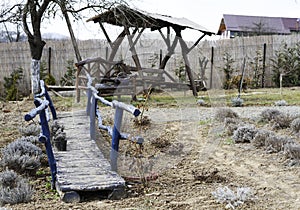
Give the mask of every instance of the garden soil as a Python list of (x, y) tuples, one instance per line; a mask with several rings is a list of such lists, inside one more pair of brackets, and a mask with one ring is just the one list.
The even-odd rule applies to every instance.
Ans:
[[(127, 180), (126, 197), (119, 200), (109, 200), (101, 197), (101, 193), (84, 195), (80, 203), (65, 203), (60, 200), (56, 192), (49, 189), (49, 171), (46, 160), (43, 167), (44, 173), (28, 178), (36, 191), (30, 203), (3, 206), (7, 209), (141, 209), (221, 209), (230, 208), (229, 202), (222, 203), (214, 196), (214, 192), (227, 187), (236, 193), (238, 189), (249, 189), (252, 193), (247, 195), (246, 201), (240, 204), (236, 209), (300, 209), (300, 166), (292, 166), (284, 154), (280, 153), (268, 153), (263, 149), (257, 149), (250, 143), (234, 144), (229, 136), (224, 133), (224, 127), (221, 123), (214, 120), (214, 114), (217, 108), (207, 107), (200, 107), (192, 103), (190, 107), (171, 106), (151, 107), (144, 114), (149, 121), (141, 126), (134, 122), (130, 115), (125, 115), (122, 129), (132, 135), (141, 135), (145, 140), (143, 148), (125, 141), (120, 146), (119, 173)], [(32, 99), (25, 99), (19, 102), (0, 102), (0, 147), (2, 148), (20, 136), (18, 128), (27, 124), (23, 119), (25, 114), (33, 108)], [(260, 112), (266, 107), (244, 107), (240, 108), (231, 108), (245, 120), (256, 123)], [(108, 149), (109, 139), (105, 133), (99, 132), (98, 144), (105, 153)], [(111, 123), (113, 114), (109, 108), (100, 108), (105, 123)], [(291, 107), (296, 113), (300, 111), (300, 107)], [(63, 107), (58, 107), (58, 110), (67, 110)], [(38, 118), (36, 118), (34, 123), (38, 123)], [(289, 131), (279, 131), (285, 132), (289, 135)]]

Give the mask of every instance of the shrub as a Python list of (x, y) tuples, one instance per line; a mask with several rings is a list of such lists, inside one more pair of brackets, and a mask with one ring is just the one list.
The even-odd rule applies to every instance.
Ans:
[(215, 119), (221, 122), (224, 122), (225, 118), (237, 118), (239, 117), (237, 113), (232, 110), (228, 108), (221, 108), (217, 109), (217, 110), (215, 114)]
[(263, 147), (265, 146), (265, 142), (268, 137), (275, 134), (274, 133), (274, 132), (267, 130), (262, 129), (258, 130), (253, 139), (251, 142), (254, 146), (258, 148)]
[(224, 122), (226, 130), (226, 133), (229, 135), (233, 135), (234, 131), (239, 127), (239, 125), (241, 122), (239, 118), (225, 118)]
[(30, 201), (33, 194), (33, 190), (26, 179), (24, 179), (13, 171), (12, 171), (7, 170), (0, 173), (0, 204), (1, 206), (5, 204), (14, 204), (19, 203), (28, 202)]
[(263, 121), (267, 121), (268, 122), (272, 120), (277, 116), (283, 113), (276, 109), (266, 109), (261, 112), (261, 116)]
[(212, 192), (212, 195), (216, 198), (218, 202), (223, 203), (227, 203), (226, 208), (226, 209), (230, 208), (234, 209), (239, 206), (247, 202), (255, 200), (252, 192), (250, 188), (246, 187), (238, 187), (236, 193), (226, 186), (227, 187), (220, 187), (214, 192)]
[(284, 100), (280, 100), (273, 103), (275, 104), (273, 105), (278, 106), (288, 106), (288, 103)]
[(64, 126), (60, 124), (59, 123), (58, 121), (54, 121), (52, 125), (51, 126), (51, 138), (53, 142), (56, 141), (62, 141), (66, 139), (66, 133), (64, 131)]
[(42, 156), (42, 152), (41, 148), (38, 147), (29, 142), (21, 140), (17, 140), (7, 145), (6, 147), (2, 149), (2, 157), (1, 164), (3, 167), (7, 167), (21, 174), (21, 173), (25, 173), (30, 175), (35, 174), (35, 173), (41, 165), (40, 161)]
[(41, 142), (39, 142), (39, 137), (37, 136), (23, 136), (17, 139), (17, 140), (29, 142), (35, 145)]
[(267, 152), (271, 153), (276, 152), (284, 151), (284, 150), (286, 146), (291, 144), (291, 145), (296, 143), (290, 138), (286, 136), (271, 135), (267, 137), (265, 141), (265, 144)]
[(285, 150), (287, 157), (295, 160), (300, 160), (300, 145), (294, 144), (289, 144), (285, 146)]
[(198, 99), (197, 101), (197, 105), (202, 106), (206, 106), (206, 102), (202, 99)]
[(244, 100), (238, 97), (234, 98), (231, 99), (232, 105), (234, 107), (239, 107), (243, 106), (243, 104)]
[(48, 85), (55, 85), (56, 83), (54, 76), (50, 74), (48, 69), (47, 67), (47, 63), (44, 61), (42, 61), (40, 65), (40, 79), (43, 80), (44, 80), (45, 84)]
[(290, 125), (291, 128), (294, 133), (299, 133), (300, 129), (300, 118), (297, 118), (293, 120)]
[(41, 130), (40, 126), (39, 125), (31, 124), (26, 127), (20, 127), (19, 129), (19, 133), (20, 131), (21, 135), (26, 136), (38, 136), (40, 134)]
[(289, 114), (280, 113), (280, 114), (274, 116), (274, 118), (271, 122), (273, 123), (272, 128), (275, 129), (281, 129), (288, 128), (290, 125), (293, 119)]
[(250, 143), (253, 139), (256, 133), (257, 133), (257, 129), (252, 125), (247, 125), (239, 127), (234, 132), (232, 138), (235, 143)]

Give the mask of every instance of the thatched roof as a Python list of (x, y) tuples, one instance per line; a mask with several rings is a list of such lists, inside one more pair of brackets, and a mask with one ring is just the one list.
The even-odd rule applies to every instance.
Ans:
[(170, 26), (174, 28), (179, 28), (182, 30), (186, 28), (197, 30), (209, 35), (214, 34), (207, 29), (185, 18), (177, 18), (169, 16), (151, 13), (137, 9), (133, 9), (123, 5), (120, 5), (87, 20), (88, 21), (93, 21), (96, 23), (98, 22), (107, 23), (118, 26), (123, 26), (143, 28), (150, 28), (151, 30), (155, 30), (166, 27)]

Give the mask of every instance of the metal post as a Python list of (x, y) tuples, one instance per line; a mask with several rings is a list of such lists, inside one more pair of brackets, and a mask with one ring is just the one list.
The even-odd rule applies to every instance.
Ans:
[(112, 137), (112, 141), (110, 157), (111, 165), (111, 170), (117, 172), (117, 164), (118, 154), (119, 148), (120, 132), (122, 121), (123, 113), (123, 109), (116, 107), (114, 121), (114, 125)]
[[(55, 185), (57, 169), (56, 167), (56, 163), (53, 152), (50, 140), (50, 132), (48, 124), (46, 117), (45, 109), (44, 109), (40, 112), (39, 117), (40, 115), (40, 120), (42, 131), (42, 133), (45, 138), (43, 138), (43, 139), (45, 146), (48, 159), (48, 163), (51, 171), (51, 175), (52, 181), (51, 179), (52, 189), (54, 189)], [(35, 100), (34, 103), (36, 107), (38, 107), (42, 104), (37, 100)]]

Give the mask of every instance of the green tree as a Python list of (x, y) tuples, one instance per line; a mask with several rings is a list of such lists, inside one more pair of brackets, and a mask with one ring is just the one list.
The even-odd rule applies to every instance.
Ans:
[(63, 77), (62, 77), (60, 81), (60, 85), (65, 86), (73, 86), (75, 85), (75, 81), (76, 77), (75, 75), (77, 70), (74, 65), (74, 61), (72, 60), (68, 60), (67, 63), (67, 70)]
[(225, 89), (231, 89), (232, 87), (231, 83), (232, 75), (234, 71), (233, 65), (235, 61), (234, 60), (232, 57), (232, 55), (227, 51), (226, 51), (223, 56), (224, 65), (223, 70), (225, 77), (224, 76), (223, 87)]
[(261, 80), (263, 69), (263, 56), (262, 51), (258, 49), (257, 51), (256, 49), (256, 54), (252, 60), (250, 61), (251, 71), (253, 71), (252, 87), (256, 88), (261, 87)]
[(4, 77), (4, 84), (6, 100), (11, 101), (16, 101), (20, 99), (21, 97), (21, 95), (19, 89), (19, 82), (22, 80), (23, 76), (23, 70), (20, 66), (19, 68), (13, 70), (13, 71), (10, 75), (10, 77)]
[(275, 52), (275, 55), (273, 59), (271, 59), (271, 64), (273, 68), (272, 71), (273, 71), (273, 75), (272, 79), (273, 81), (276, 85), (278, 88), (280, 85), (280, 75), (283, 75), (282, 80), (282, 85), (285, 86), (296, 86), (300, 84), (300, 56), (300, 44), (298, 43), (294, 46), (289, 48), (285, 42), (280, 49)]

